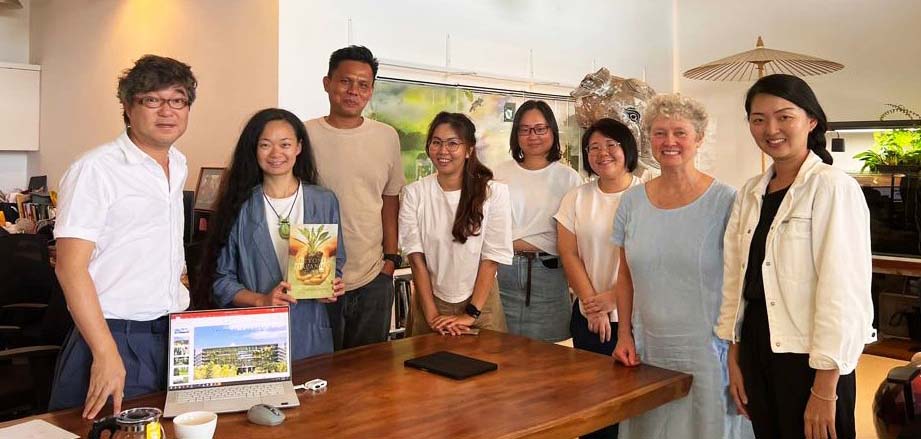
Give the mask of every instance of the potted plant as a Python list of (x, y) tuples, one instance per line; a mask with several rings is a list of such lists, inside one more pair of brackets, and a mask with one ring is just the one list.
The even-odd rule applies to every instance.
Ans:
[(890, 131), (877, 132), (873, 135), (875, 143), (871, 148), (855, 155), (854, 158), (864, 162), (860, 172), (894, 172), (907, 173), (921, 171), (921, 131), (915, 131), (903, 129), (895, 129)]
[[(921, 131), (906, 129), (894, 129), (873, 133), (874, 145), (869, 149), (854, 155), (854, 158), (864, 162), (860, 172), (913, 173), (921, 171)], [(886, 104), (892, 108), (881, 115), (879, 120), (884, 120), (886, 116), (894, 112), (904, 113), (913, 121), (918, 114), (900, 105)]]

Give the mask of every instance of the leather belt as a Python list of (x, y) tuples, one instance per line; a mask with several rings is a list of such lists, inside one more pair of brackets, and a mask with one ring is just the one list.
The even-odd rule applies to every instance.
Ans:
[[(525, 251), (516, 251), (513, 253), (517, 256), (525, 257), (527, 261), (527, 274), (525, 304), (526, 307), (530, 305), (532, 281), (532, 270), (534, 259), (540, 260), (539, 257), (553, 256), (555, 265), (558, 264), (558, 260), (556, 256), (545, 252)], [(557, 268), (555, 267), (548, 267), (547, 264), (542, 261), (547, 268)]]

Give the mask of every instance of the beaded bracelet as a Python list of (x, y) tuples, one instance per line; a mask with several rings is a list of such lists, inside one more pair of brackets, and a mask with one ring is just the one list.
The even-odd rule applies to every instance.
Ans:
[(824, 397), (820, 395), (813, 390), (815, 389), (811, 387), (810, 390), (811, 394), (815, 397), (821, 400), (829, 402), (834, 402), (838, 400), (838, 396), (837, 394), (830, 398), (828, 397)]

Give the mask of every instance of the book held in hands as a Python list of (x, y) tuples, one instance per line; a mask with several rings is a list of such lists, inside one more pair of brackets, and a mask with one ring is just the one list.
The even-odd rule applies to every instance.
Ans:
[(289, 239), (289, 259), (287, 273), (287, 281), (292, 287), (287, 293), (297, 299), (312, 299), (333, 297), (333, 281), (336, 276), (336, 259), (338, 243), (338, 224), (305, 224), (292, 227)]

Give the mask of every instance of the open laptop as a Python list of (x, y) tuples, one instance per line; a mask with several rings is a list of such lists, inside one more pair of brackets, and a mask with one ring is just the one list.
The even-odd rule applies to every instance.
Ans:
[(203, 410), (219, 413), (247, 410), (254, 405), (263, 403), (282, 408), (299, 406), (299, 402), (292, 383), (290, 319), (288, 306), (278, 306), (198, 311), (174, 313), (170, 314), (170, 335), (168, 389), (164, 413), (164, 417), (173, 417), (185, 412)]

